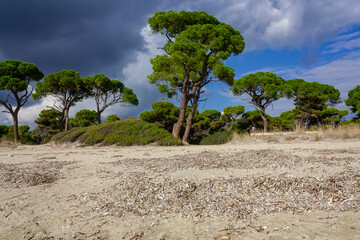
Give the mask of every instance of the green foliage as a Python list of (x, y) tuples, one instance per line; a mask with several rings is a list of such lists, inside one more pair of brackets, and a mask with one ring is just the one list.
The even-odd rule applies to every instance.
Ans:
[(53, 109), (45, 109), (40, 112), (39, 116), (34, 122), (39, 125), (44, 126), (46, 126), (53, 130), (61, 128), (58, 126), (59, 122), (59, 120), (61, 117), (61, 112), (57, 111)]
[(266, 107), (274, 101), (278, 100), (282, 95), (285, 85), (285, 80), (273, 73), (269, 72), (263, 73), (265, 72), (259, 72), (255, 73), (246, 75), (239, 79), (234, 81), (234, 85), (231, 89), (235, 95), (241, 95), (245, 93), (251, 97), (251, 102), (257, 107)]
[(240, 105), (238, 106), (229, 106), (223, 109), (224, 115), (225, 117), (229, 116), (228, 117), (235, 119), (240, 116), (240, 115), (244, 113), (245, 109), (244, 106)]
[[(236, 121), (236, 126), (235, 126), (237, 131), (242, 132), (248, 131), (250, 128), (254, 127), (257, 129), (263, 129), (264, 127), (264, 123), (261, 116), (261, 111), (259, 110), (255, 110), (251, 111), (248, 111), (244, 113), (241, 117), (241, 118)], [(266, 114), (265, 113), (265, 117), (269, 120), (271, 117), (270, 115)]]
[[(179, 117), (174, 131), (179, 131), (173, 134), (178, 136), (184, 119), (187, 104), (191, 99), (193, 108), (188, 116), (190, 118), (188, 122), (192, 122), (193, 116), (202, 92), (203, 87), (213, 81), (221, 81), (231, 85), (235, 74), (233, 69), (224, 65), (223, 60), (225, 60), (232, 54), (237, 55), (243, 51), (245, 44), (239, 31), (235, 30), (229, 25), (220, 22), (214, 17), (204, 12), (188, 12), (184, 11), (178, 12), (171, 11), (167, 12), (158, 12), (152, 17), (147, 20), (154, 33), (159, 33), (166, 36), (168, 41), (163, 47), (165, 55), (158, 55), (150, 61), (153, 67), (153, 73), (148, 76), (149, 83), (158, 85), (158, 91), (165, 93), (170, 97), (180, 93), (182, 100)], [(188, 132), (185, 130), (184, 141), (188, 141)], [(187, 126), (187, 130), (191, 127), (192, 126)]]
[(337, 125), (340, 123), (343, 117), (349, 114), (348, 110), (339, 110), (335, 108), (326, 108), (321, 111), (317, 110), (312, 110), (312, 114), (317, 117), (319, 125), (320, 124), (331, 125), (335, 127)]
[(55, 73), (50, 74), (44, 78), (43, 82), (36, 83), (36, 88), (33, 97), (35, 100), (51, 95), (57, 97), (58, 99), (65, 98), (64, 100), (70, 101), (70, 105), (75, 103), (79, 101), (88, 96), (87, 88), (86, 89), (82, 79), (81, 80), (80, 74), (72, 70), (62, 70), (62, 71)]
[(68, 130), (69, 111), (70, 107), (75, 105), (78, 102), (89, 96), (90, 92), (89, 92), (80, 76), (80, 74), (72, 70), (64, 70), (59, 72), (50, 74), (44, 78), (43, 82), (36, 83), (36, 88), (33, 97), (36, 100), (50, 95), (55, 97), (60, 105), (53, 107), (57, 110), (62, 114), (59, 122), (65, 121), (65, 130)]
[(345, 101), (345, 104), (350, 107), (350, 109), (352, 112), (357, 114), (356, 119), (360, 119), (360, 87), (358, 84), (356, 87), (348, 92), (348, 97)]
[(97, 144), (106, 145), (110, 145), (114, 144), (119, 145), (144, 145), (152, 143), (156, 143), (159, 145), (181, 145), (181, 141), (175, 138), (165, 130), (157, 127), (153, 124), (152, 124), (137, 120), (122, 120), (111, 123), (104, 123), (100, 125), (97, 125), (84, 128), (74, 128), (67, 132), (60, 133), (52, 138), (52, 140), (58, 143), (69, 142), (73, 142), (77, 141), (86, 145), (92, 145)]
[(6, 112), (11, 114), (13, 119), (13, 123), (15, 127), (13, 130), (15, 131), (13, 135), (15, 144), (19, 142), (18, 127), (18, 113), (22, 107), (26, 104), (29, 98), (32, 93), (32, 88), (29, 92), (28, 88), (30, 81), (38, 81), (43, 78), (43, 73), (39, 70), (35, 64), (13, 60), (8, 60), (6, 61), (0, 62), (0, 91), (5, 91), (5, 94), (0, 96), (5, 96), (0, 98), (0, 104), (6, 108)]
[(340, 92), (332, 86), (325, 84), (321, 84), (317, 82), (307, 82), (302, 79), (296, 79), (287, 81), (287, 86), (285, 91), (288, 98), (294, 99), (295, 108), (298, 113), (296, 118), (306, 127), (309, 126), (313, 126), (318, 124), (318, 118), (317, 113), (327, 108), (327, 105), (332, 105), (336, 104), (340, 102)]
[(5, 125), (0, 125), (0, 138), (3, 136), (8, 134), (9, 130), (9, 126)]
[(225, 122), (220, 118), (222, 113), (216, 110), (205, 110), (204, 112), (200, 113), (201, 114), (196, 113), (193, 120), (192, 130), (190, 140), (191, 138), (191, 143), (199, 143), (203, 138), (208, 136), (214, 133), (215, 132), (219, 131), (225, 126)]
[(205, 111), (199, 114), (199, 116), (208, 118), (211, 121), (215, 119), (219, 119), (221, 116), (221, 112), (220, 112), (217, 110), (205, 110)]
[(232, 132), (224, 131), (222, 132), (217, 132), (213, 134), (203, 138), (200, 142), (200, 145), (216, 145), (223, 144), (229, 142), (232, 138)]
[(106, 76), (102, 74), (97, 74), (90, 77), (85, 77), (83, 80), (89, 90), (94, 98), (97, 106), (98, 123), (101, 123), (101, 115), (104, 110), (109, 107), (117, 103), (128, 104), (137, 106), (139, 102), (138, 101), (137, 97), (134, 93), (132, 89), (126, 88), (122, 82), (115, 80), (111, 80)]
[(261, 112), (262, 119), (264, 123), (264, 131), (268, 130), (267, 129), (267, 121), (265, 115), (265, 109), (272, 103), (282, 97), (285, 87), (285, 80), (273, 73), (267, 72), (259, 72), (255, 73), (246, 75), (239, 79), (234, 81), (234, 85), (230, 88), (233, 92), (233, 94), (239, 96), (245, 94), (249, 95), (251, 99), (250, 100), (253, 105), (258, 108)]
[(121, 120), (117, 115), (113, 114), (114, 115), (110, 115), (107, 117), (107, 121), (105, 121), (109, 123), (110, 122), (115, 122)]
[(169, 102), (166, 102), (160, 101), (158, 102), (154, 102), (152, 105), (152, 111), (145, 111), (140, 114), (139, 118), (147, 122), (152, 123), (157, 123), (158, 126), (163, 128), (170, 132), (171, 132), (173, 127), (174, 123), (176, 123), (179, 115), (179, 108), (177, 107), (173, 104)]
[[(23, 144), (35, 144), (39, 143), (38, 139), (33, 135), (33, 131), (29, 131), (30, 129), (31, 128), (27, 125), (22, 125), (18, 127), (19, 137), (19, 142)], [(3, 134), (0, 133), (0, 138), (7, 139), (5, 140), (11, 141), (14, 137), (14, 126), (10, 126), (0, 125), (0, 130), (1, 132), (2, 130)]]
[(54, 142), (58, 143), (74, 142), (78, 141), (78, 138), (85, 133), (87, 129), (83, 127), (79, 127), (81, 128), (74, 128), (66, 132), (62, 132), (52, 137), (51, 141), (56, 141)]
[[(61, 112), (57, 111), (53, 109), (46, 109), (41, 111), (38, 118), (34, 121), (37, 125), (33, 131), (32, 132), (32, 138), (33, 138), (35, 142), (41, 143), (45, 143), (49, 141), (49, 140), (53, 135), (58, 133), (63, 126), (64, 122), (58, 122), (61, 117)], [(61, 126), (58, 125), (60, 124)]]
[[(149, 76), (150, 83), (155, 83), (158, 81), (168, 81), (170, 88), (163, 86), (158, 89), (162, 92), (168, 91), (176, 91), (176, 88), (183, 82), (186, 74), (194, 82), (205, 81), (202, 75), (205, 67), (206, 71), (211, 71), (213, 76), (232, 85), (232, 80), (234, 73), (231, 68), (224, 66), (221, 60), (225, 60), (232, 54), (236, 55), (242, 52), (244, 45), (243, 39), (239, 31), (235, 30), (230, 26), (220, 22), (212, 16), (204, 12), (188, 12), (182, 11), (178, 13), (170, 11), (168, 12), (158, 12), (153, 17), (148, 19), (150, 26), (155, 33), (160, 33), (166, 35), (170, 40), (165, 44), (164, 49), (166, 53), (151, 60), (153, 67), (154, 73)], [(187, 63), (187, 67), (184, 67), (184, 63)]]
[(297, 115), (296, 108), (295, 110), (291, 110), (281, 113), (279, 117), (278, 116), (279, 121), (277, 125), (278, 127), (279, 128), (283, 130), (293, 130), (295, 126), (294, 125), (294, 119), (295, 119)]
[(35, 64), (13, 60), (7, 60), (0, 63), (0, 90), (6, 90), (11, 91), (16, 93), (27, 92), (22, 96), (28, 95), (27, 89), (30, 81), (38, 81), (43, 78), (43, 73), (39, 70)]
[(81, 110), (75, 114), (75, 118), (74, 119), (70, 119), (70, 126), (73, 127), (85, 127), (96, 124), (97, 118), (97, 112), (93, 110), (84, 109), (82, 110)]
[(30, 129), (31, 128), (27, 125), (21, 125), (23, 126), (19, 126), (18, 130), (20, 134), (23, 134), (29, 131)]
[(245, 109), (244, 106), (240, 105), (236, 106), (229, 106), (223, 109), (224, 114), (222, 115), (222, 119), (228, 123), (229, 124), (230, 124), (229, 130), (230, 132), (233, 128), (234, 123), (235, 119), (237, 119), (240, 115), (244, 113)]

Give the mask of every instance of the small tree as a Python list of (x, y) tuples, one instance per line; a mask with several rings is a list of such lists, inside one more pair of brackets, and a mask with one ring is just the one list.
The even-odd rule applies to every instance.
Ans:
[(42, 126), (51, 128), (51, 130), (59, 129), (58, 126), (59, 119), (61, 118), (61, 112), (58, 111), (53, 109), (45, 109), (40, 112), (39, 116), (34, 122), (39, 125)]
[(154, 102), (152, 105), (152, 111), (145, 111), (141, 113), (140, 114), (139, 118), (147, 122), (152, 123), (159, 123), (159, 127), (160, 126), (170, 132), (172, 131), (173, 126), (177, 121), (179, 114), (179, 108), (174, 105), (173, 103), (160, 101), (158, 102)]
[[(34, 121), (37, 125), (33, 131), (33, 135), (35, 139), (37, 139), (38, 142), (42, 142), (49, 138), (50, 136), (55, 134), (59, 132), (60, 131), (59, 124), (59, 120), (61, 117), (62, 113), (56, 110), (52, 109), (46, 109), (41, 111), (38, 118)], [(64, 122), (61, 122), (61, 126), (63, 127)]]
[(325, 109), (329, 105), (333, 105), (341, 102), (340, 99), (340, 92), (332, 86), (325, 84), (321, 84), (317, 82), (307, 82), (302, 79), (296, 79), (287, 81), (286, 94), (288, 98), (294, 99), (295, 109), (294, 111), (298, 113), (296, 118), (300, 121), (300, 124), (306, 127), (318, 124), (318, 120), (317, 118), (316, 111), (321, 111)]
[[(265, 128), (264, 127), (264, 122), (262, 118), (262, 114), (260, 110), (252, 110), (254, 111), (249, 111), (245, 112), (237, 122), (237, 129), (241, 131), (249, 130), (249, 129), (253, 127), (257, 129)], [(269, 115), (265, 113), (265, 117), (268, 119), (270, 117)]]
[(121, 120), (117, 115), (114, 114), (112, 115), (107, 116), (107, 118), (106, 122), (115, 122)]
[(134, 94), (132, 89), (126, 88), (122, 82), (115, 80), (111, 80), (106, 76), (102, 74), (97, 74), (90, 77), (85, 77), (84, 80), (85, 83), (95, 100), (97, 108), (97, 119), (98, 123), (101, 123), (101, 115), (105, 110), (107, 108), (117, 103), (128, 104), (137, 106), (139, 102), (136, 95)]
[(235, 119), (237, 119), (240, 115), (244, 113), (245, 109), (244, 106), (240, 105), (236, 106), (229, 106), (223, 109), (224, 114), (223, 114), (222, 118), (227, 121), (230, 121), (230, 126), (229, 131), (231, 131), (233, 127)]
[(74, 119), (70, 119), (70, 125), (73, 127), (88, 127), (88, 126), (96, 124), (97, 118), (97, 112), (93, 110), (92, 110), (85, 109), (81, 110), (75, 114), (75, 118)]
[(189, 139), (192, 122), (202, 94), (204, 86), (213, 82), (223, 82), (230, 85), (233, 83), (234, 71), (233, 69), (224, 65), (223, 60), (226, 60), (232, 54), (236, 55), (242, 52), (245, 44), (239, 31), (235, 30), (231, 26), (221, 22), (211, 15), (204, 12), (188, 12), (184, 11), (178, 12), (171, 11), (167, 12), (158, 12), (152, 17), (147, 20), (154, 33), (159, 33), (165, 36), (168, 42), (162, 48), (165, 54), (156, 56), (151, 62), (153, 66), (153, 73), (147, 77), (150, 83), (159, 85), (158, 89), (160, 92), (167, 93), (169, 98), (174, 95), (178, 96), (181, 103), (178, 121), (174, 125), (172, 133), (175, 137), (179, 138), (186, 113), (186, 109), (190, 101), (191, 109), (186, 121), (186, 128), (183, 137), (183, 142), (187, 143)]
[(343, 117), (349, 114), (348, 110), (341, 110), (331, 107), (330, 108), (326, 108), (321, 111), (317, 111), (316, 115), (318, 116), (318, 122), (322, 124), (325, 124), (330, 125), (334, 128), (340, 123)]
[(205, 110), (204, 112), (197, 114), (195, 114), (193, 121), (191, 138), (196, 144), (196, 142), (200, 142), (203, 138), (208, 136), (218, 131), (221, 131), (225, 124), (225, 123), (221, 118), (221, 112), (220, 112), (216, 110)]
[(285, 87), (285, 80), (273, 73), (267, 72), (257, 72), (257, 73), (245, 75), (240, 79), (234, 81), (234, 85), (230, 88), (233, 92), (233, 94), (239, 96), (245, 93), (251, 97), (250, 101), (254, 106), (260, 110), (262, 119), (264, 124), (264, 132), (266, 132), (268, 128), (268, 121), (265, 115), (265, 111), (268, 106), (283, 96), (283, 91)]
[(0, 103), (8, 110), (4, 111), (12, 115), (14, 128), (13, 127), (14, 137), (14, 143), (19, 143), (18, 122), (18, 114), (20, 110), (27, 102), (33, 91), (33, 87), (29, 87), (30, 81), (38, 81), (44, 77), (43, 73), (39, 70), (35, 64), (23, 62), (15, 60), (9, 60), (0, 62), (0, 91), (4, 91), (7, 93), (4, 98), (0, 98)]
[(353, 89), (348, 92), (348, 97), (345, 101), (345, 104), (350, 107), (350, 109), (352, 112), (357, 114), (356, 117), (356, 119), (359, 119), (360, 117), (360, 86), (358, 85)]
[(47, 96), (51, 96), (55, 97), (60, 104), (58, 105), (54, 104), (51, 108), (58, 111), (62, 113), (61, 117), (58, 122), (59, 129), (62, 129), (62, 123), (65, 119), (65, 131), (69, 130), (68, 129), (69, 123), (69, 111), (70, 107), (75, 105), (78, 102), (89, 96), (89, 92), (80, 76), (80, 74), (72, 70), (64, 70), (59, 72), (50, 74), (44, 78), (43, 82), (37, 82), (35, 92), (32, 97), (36, 100)]

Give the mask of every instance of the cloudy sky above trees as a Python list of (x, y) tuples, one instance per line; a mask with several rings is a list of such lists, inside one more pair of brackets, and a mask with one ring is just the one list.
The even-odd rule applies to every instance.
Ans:
[[(205, 11), (240, 31), (244, 38), (246, 45), (243, 53), (226, 61), (227, 65), (235, 69), (236, 78), (257, 71), (272, 71), (287, 79), (299, 78), (333, 85), (341, 91), (342, 98), (346, 98), (349, 90), (360, 84), (360, 6), (358, 0), (344, 0), (340, 1), (326, 0), (188, 0), (179, 1), (159, 0), (134, 0), (130, 1), (118, 0), (99, 1), (95, 0), (38, 0), (34, 1), (22, 0), (0, 0), (0, 61), (12, 59), (35, 63), (46, 75), (66, 69), (71, 69), (80, 73), (82, 77), (98, 74), (104, 74), (111, 78), (124, 82), (127, 87), (132, 88), (139, 98), (140, 104), (136, 107), (113, 106), (106, 111), (104, 115), (115, 114), (122, 118), (133, 116), (137, 117), (142, 111), (151, 109), (151, 102), (158, 101), (161, 96), (153, 85), (147, 84), (147, 75), (152, 72), (149, 59), (163, 53), (157, 48), (163, 45), (164, 40), (161, 36), (153, 35), (147, 25), (147, 19), (158, 11), (176, 10)], [(249, 105), (245, 96), (235, 97), (227, 90), (228, 86), (210, 85), (203, 97), (208, 99), (199, 108), (200, 113), (206, 109), (216, 109), (220, 111), (228, 105), (245, 105), (247, 111), (255, 109)], [(31, 101), (19, 113), (20, 124), (28, 124), (32, 126), (40, 111), (53, 104), (52, 99), (48, 98), (38, 102)], [(275, 116), (282, 112), (292, 108), (291, 101), (283, 99), (269, 108), (269, 114)], [(72, 108), (69, 115), (74, 116), (79, 109), (96, 109), (92, 99), (88, 99)], [(13, 124), (9, 114), (0, 113), (0, 124)], [(337, 108), (346, 109), (346, 105), (342, 104)]]

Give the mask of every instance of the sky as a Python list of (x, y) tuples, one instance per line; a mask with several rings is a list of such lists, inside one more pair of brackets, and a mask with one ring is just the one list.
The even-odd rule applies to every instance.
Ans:
[[(238, 30), (244, 38), (245, 46), (243, 53), (225, 60), (225, 64), (233, 68), (237, 79), (247, 74), (262, 71), (273, 72), (287, 80), (298, 78), (311, 82), (315, 81), (331, 85), (340, 90), (342, 99), (346, 99), (348, 91), (360, 84), (360, 0), (184, 0), (180, 1), (160, 0), (108, 0), (104, 1), (90, 0), (35, 0), (0, 0), (0, 62), (12, 59), (34, 63), (46, 75), (63, 70), (71, 69), (80, 73), (82, 77), (105, 73), (109, 78), (122, 81), (126, 87), (132, 88), (137, 95), (140, 103), (135, 107), (128, 107), (117, 104), (107, 109), (103, 115), (104, 120), (107, 115), (115, 114), (122, 118), (131, 116), (138, 117), (141, 112), (151, 109), (151, 104), (164, 96), (157, 92), (156, 86), (147, 83), (147, 76), (153, 72), (149, 59), (164, 53), (159, 49), (165, 42), (164, 36), (152, 34), (146, 20), (159, 11), (205, 11)], [(244, 105), (247, 112), (255, 109), (249, 102), (248, 95), (233, 96), (226, 85), (214, 84), (207, 86), (199, 110), (214, 109), (221, 111), (227, 106)], [(49, 97), (38, 101), (31, 100), (19, 111), (19, 125), (35, 126), (34, 121), (42, 110), (54, 104), (54, 99)], [(294, 107), (291, 100), (283, 99), (275, 102), (267, 110), (268, 114), (275, 116)], [(71, 118), (81, 109), (95, 110), (95, 103), (93, 99), (87, 99), (70, 108)], [(12, 120), (10, 114), (0, 112), (0, 124), (12, 125)], [(348, 109), (343, 102), (335, 107), (342, 109)], [(0, 99), (5, 93), (0, 92)], [(177, 100), (170, 100), (178, 105)], [(6, 110), (0, 106), (0, 111)]]

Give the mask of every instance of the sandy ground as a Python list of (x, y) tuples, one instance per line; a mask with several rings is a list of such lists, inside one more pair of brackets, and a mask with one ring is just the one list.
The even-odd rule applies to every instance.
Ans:
[(324, 140), (320, 141), (298, 141), (269, 143), (264, 141), (236, 142), (218, 146), (190, 146), (170, 147), (148, 146), (118, 147), (82, 147), (74, 145), (62, 145), (24, 146), (0, 145), (0, 239), (189, 239), (215, 239), (219, 240), (240, 239), (360, 239), (360, 148), (360, 140)]

